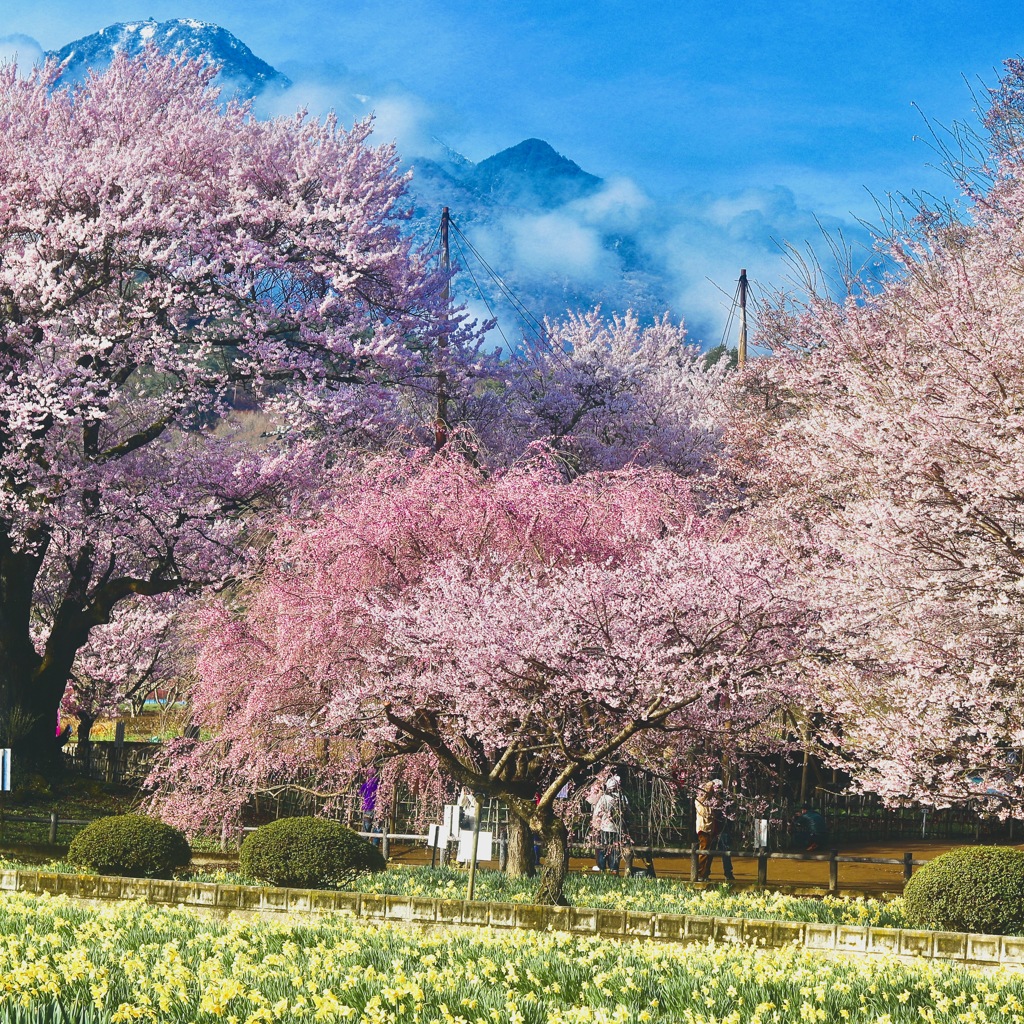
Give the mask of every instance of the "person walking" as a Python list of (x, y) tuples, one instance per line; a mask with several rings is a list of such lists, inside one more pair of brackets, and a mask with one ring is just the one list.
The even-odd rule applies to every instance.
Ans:
[(808, 803), (804, 803), (801, 808), (801, 812), (793, 820), (793, 831), (794, 843), (798, 848), (802, 848), (809, 852), (816, 850), (821, 845), (827, 842), (828, 834), (828, 826), (824, 817)]
[(697, 881), (709, 881), (714, 846), (717, 836), (716, 808), (717, 794), (723, 785), (722, 780), (715, 778), (707, 781), (699, 787), (695, 801), (695, 820), (697, 843), (701, 853), (698, 858)]
[(622, 836), (625, 799), (621, 791), (621, 781), (618, 775), (611, 774), (600, 789), (592, 789), (586, 798), (592, 805), (591, 831), (595, 838), (596, 854), (596, 864), (592, 867), (593, 871), (618, 873), (621, 836)]
[(470, 787), (462, 786), (457, 802), (459, 810), (459, 842), (456, 862), (461, 867), (468, 863), (469, 855), (466, 851), (466, 844), (462, 840), (462, 832), (473, 831), (476, 825), (476, 799)]
[[(362, 818), (362, 832), (371, 833), (377, 831), (374, 827), (377, 795), (379, 787), (379, 778), (375, 768), (371, 766), (364, 781), (359, 788), (359, 793)], [(375, 838), (370, 841), (376, 846), (380, 846), (380, 840)]]
[(735, 802), (724, 788), (718, 791), (718, 798), (713, 809), (714, 817), (714, 829), (715, 835), (712, 848), (720, 852), (725, 880), (729, 882), (735, 881), (731, 854), (731, 839), (736, 813)]

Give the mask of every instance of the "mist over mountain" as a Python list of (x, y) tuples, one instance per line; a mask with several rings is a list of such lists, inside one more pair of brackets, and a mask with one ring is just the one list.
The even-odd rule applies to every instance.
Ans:
[(59, 61), (64, 81), (81, 81), (89, 69), (107, 67), (116, 52), (124, 52), (134, 57), (150, 44), (165, 52), (207, 57), (221, 68), (217, 82), (227, 94), (249, 99), (268, 89), (283, 90), (291, 85), (290, 80), (256, 55), (230, 32), (216, 25), (190, 19), (178, 19), (161, 22), (150, 20), (114, 24), (47, 54)]
[(477, 281), (460, 282), (456, 293), (471, 304), (484, 300), (497, 314), (509, 316), (509, 305), (468, 246), (474, 248), (535, 318), (563, 316), (568, 309), (589, 309), (599, 304), (608, 313), (632, 309), (644, 320), (664, 313), (670, 306), (665, 276), (641, 238), (646, 226), (640, 213), (645, 204), (643, 197), (618, 183), (609, 183), (583, 169), (542, 140), (528, 139), (475, 164), (448, 148), (442, 158), (414, 158), (409, 161), (414, 174), (411, 191), (415, 206), (414, 220), (419, 236), (432, 237), (443, 207), (448, 206), (457, 231), (453, 234), (453, 259)]
[[(722, 303), (717, 294), (702, 295), (680, 277), (693, 278), (692, 260), (702, 260), (696, 280), (703, 286), (715, 256), (705, 248), (691, 258), (691, 236), (706, 233), (708, 204), (699, 201), (694, 210), (674, 210), (655, 203), (630, 180), (605, 180), (587, 171), (542, 139), (530, 138), (475, 163), (435, 139), (427, 156), (403, 152), (405, 166), (414, 172), (409, 194), (413, 210), (411, 229), (424, 244), (435, 238), (443, 206), (452, 211), (452, 260), (462, 269), (454, 284), (454, 297), (482, 319), (497, 314), (505, 337), (495, 344), (515, 344), (542, 319), (600, 306), (606, 315), (632, 310), (645, 322), (670, 311), (676, 318), (684, 313), (695, 338), (707, 337)], [(258, 113), (290, 111), (302, 104), (289, 78), (261, 59), (231, 33), (216, 25), (186, 18), (161, 22), (151, 20), (114, 24), (48, 55), (61, 62), (63, 80), (80, 80), (89, 69), (106, 67), (116, 52), (139, 53), (149, 43), (166, 52), (203, 56), (222, 67), (217, 81), (227, 95), (256, 100)], [(764, 217), (745, 214), (740, 229), (764, 249), (772, 228)], [(774, 214), (790, 215), (774, 196), (755, 195), (752, 202), (775, 205)], [(345, 107), (348, 97), (336, 92), (330, 105)], [(517, 304), (530, 312), (525, 319), (515, 312)], [(494, 284), (489, 270), (503, 282)]]

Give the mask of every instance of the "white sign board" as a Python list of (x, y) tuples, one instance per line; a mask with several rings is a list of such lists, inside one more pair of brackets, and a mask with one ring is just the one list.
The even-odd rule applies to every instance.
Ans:
[(434, 848), (440, 849), (446, 846), (450, 837), (449, 833), (444, 825), (431, 824), (428, 828), (428, 834), (427, 847)]
[[(472, 856), (473, 836), (473, 830), (460, 830), (458, 834), (459, 840), (457, 859), (461, 862), (469, 862)], [(492, 839), (492, 833), (488, 831), (481, 831), (478, 836), (477, 855), (477, 862), (493, 860)]]
[(11, 791), (11, 748), (0, 748), (0, 791)]
[(443, 814), (443, 824), (442, 826), (449, 836), (455, 836), (459, 833), (460, 827), (460, 819), (461, 809), (456, 803), (455, 805), (444, 805)]
[(756, 819), (754, 823), (754, 849), (765, 849), (768, 845), (768, 819)]

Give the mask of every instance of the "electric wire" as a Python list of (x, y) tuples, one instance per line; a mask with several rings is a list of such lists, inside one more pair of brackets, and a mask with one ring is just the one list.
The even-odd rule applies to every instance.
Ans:
[[(483, 268), (524, 324), (530, 331), (524, 333), (524, 343), (530, 347), (530, 333), (534, 333), (537, 340), (548, 350), (554, 350), (542, 323), (513, 291), (480, 253), (458, 225), (449, 218), (449, 225), (465, 247), (475, 258)], [(479, 291), (479, 283), (473, 274), (475, 283)], [(465, 260), (468, 267), (469, 259)]]
[(470, 275), (485, 306), (491, 319), (494, 321), (495, 326), (502, 338), (508, 351), (512, 354), (512, 347), (501, 326), (468, 260), (465, 259), (465, 254), (457, 238), (455, 238), (455, 244), (457, 249), (462, 258), (461, 264)]

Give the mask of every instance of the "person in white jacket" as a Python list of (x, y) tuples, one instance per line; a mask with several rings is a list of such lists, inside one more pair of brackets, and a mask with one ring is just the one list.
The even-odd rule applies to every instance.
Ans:
[(592, 789), (587, 798), (592, 805), (592, 815), (591, 830), (595, 838), (597, 864), (591, 870), (618, 873), (625, 798), (621, 791), (621, 781), (619, 776), (613, 774), (606, 779), (603, 788)]

